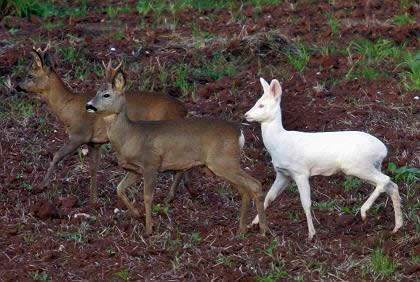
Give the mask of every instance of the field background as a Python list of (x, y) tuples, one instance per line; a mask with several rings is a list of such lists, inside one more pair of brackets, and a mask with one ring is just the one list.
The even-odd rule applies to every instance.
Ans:
[[(419, 2), (411, 0), (351, 0), (302, 0), (196, 1), (188, 0), (122, 1), (0, 0), (0, 281), (160, 281), (237, 281), (361, 281), (384, 280), (418, 281), (420, 276), (419, 168), (420, 164), (420, 106)], [(15, 92), (14, 87), (24, 78), (31, 61), (29, 52), (33, 46), (44, 48), (50, 40), (58, 74), (77, 93), (95, 91), (103, 76), (100, 62), (110, 59), (123, 60), (130, 88), (167, 93), (183, 101), (192, 116), (212, 116), (243, 123), (246, 141), (242, 162), (244, 168), (263, 183), (266, 192), (275, 180), (269, 156), (263, 147), (259, 125), (244, 123), (243, 115), (262, 94), (259, 77), (280, 79), (283, 87), (282, 109), (284, 126), (289, 130), (314, 131), (361, 130), (375, 135), (388, 146), (389, 154), (382, 167), (400, 187), (405, 224), (396, 235), (389, 234), (394, 224), (392, 203), (387, 195), (380, 196), (368, 214), (368, 224), (362, 224), (359, 209), (373, 189), (368, 183), (340, 175), (333, 177), (315, 177), (311, 179), (314, 221), (317, 234), (312, 242), (307, 241), (307, 227), (296, 186), (292, 183), (266, 212), (272, 234), (262, 238), (254, 228), (242, 237), (233, 236), (239, 224), (239, 195), (219, 179), (194, 171), (194, 187), (200, 196), (193, 198), (182, 188), (173, 203), (167, 207), (162, 204), (172, 180), (172, 174), (160, 174), (153, 205), (155, 228), (153, 236), (144, 237), (144, 220), (136, 221), (127, 215), (123, 204), (117, 197), (115, 189), (123, 174), (109, 145), (104, 145), (98, 175), (99, 204), (89, 206), (89, 178), (86, 158), (80, 149), (60, 164), (47, 191), (35, 194), (33, 190), (45, 174), (53, 155), (63, 144), (67, 137), (62, 125), (49, 110), (47, 105), (32, 95)], [(144, 211), (141, 184), (130, 191), (138, 209)], [(255, 214), (255, 206), (251, 207), (249, 223)], [(90, 217), (74, 217), (79, 213), (87, 213)]]

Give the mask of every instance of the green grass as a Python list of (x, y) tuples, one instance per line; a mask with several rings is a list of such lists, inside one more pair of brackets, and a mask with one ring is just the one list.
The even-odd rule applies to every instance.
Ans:
[(129, 281), (130, 279), (130, 274), (128, 270), (127, 269), (123, 269), (119, 271), (114, 274), (117, 277), (123, 280), (124, 281)]
[(359, 187), (359, 186), (364, 182), (358, 178), (352, 177), (348, 177), (343, 183), (343, 187), (346, 192), (347, 192)]
[(223, 257), (219, 257), (216, 259), (216, 263), (219, 264), (221, 264), (228, 268), (231, 268), (233, 263), (233, 257), (229, 256), (221, 256)]
[(380, 279), (384, 279), (388, 278), (389, 279), (396, 270), (398, 268), (398, 264), (391, 259), (391, 258), (384, 254), (384, 250), (381, 248), (375, 248), (370, 260), (362, 269), (362, 274), (370, 273), (376, 279), (374, 280)]
[(190, 238), (191, 242), (197, 244), (202, 240), (201, 236), (199, 232), (193, 232), (190, 236)]
[(334, 200), (327, 200), (329, 201), (318, 202), (314, 202), (313, 204), (313, 208), (316, 209), (323, 211), (333, 211), (335, 206), (336, 206), (336, 201)]
[(76, 62), (80, 56), (80, 52), (73, 47), (72, 46), (68, 46), (60, 49), (60, 52), (62, 56), (64, 61), (72, 63)]
[(403, 53), (402, 57), (401, 62), (399, 66), (405, 69), (402, 73), (403, 84), (405, 89), (408, 91), (420, 91), (420, 53), (418, 50), (416, 53), (412, 52), (407, 52)]
[(333, 35), (339, 33), (340, 31), (340, 23), (339, 23), (337, 18), (333, 17), (335, 16), (331, 14), (328, 14), (327, 17), (327, 22), (330, 28), (330, 30)]
[(396, 15), (392, 18), (392, 22), (397, 25), (415, 24), (416, 22), (416, 21), (415, 17), (414, 17), (409, 14), (406, 13), (402, 15)]
[(300, 46), (298, 45), (295, 52), (289, 51), (286, 55), (289, 62), (299, 73), (303, 72), (309, 60), (310, 56), (308, 52), (307, 48), (301, 45)]
[(403, 166), (404, 167), (399, 167), (394, 163), (390, 162), (388, 165), (387, 171), (391, 173), (393, 176), (393, 180), (397, 183), (405, 183), (410, 184), (415, 182), (419, 180), (420, 176), (420, 170), (419, 168)]

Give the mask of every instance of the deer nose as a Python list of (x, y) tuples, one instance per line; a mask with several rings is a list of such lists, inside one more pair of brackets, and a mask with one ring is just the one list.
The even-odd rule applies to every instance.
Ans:
[(25, 92), (27, 91), (18, 84), (15, 89), (16, 91), (21, 92)]
[(97, 110), (97, 108), (92, 105), (93, 104), (87, 103), (86, 106), (86, 111), (88, 112), (95, 113)]

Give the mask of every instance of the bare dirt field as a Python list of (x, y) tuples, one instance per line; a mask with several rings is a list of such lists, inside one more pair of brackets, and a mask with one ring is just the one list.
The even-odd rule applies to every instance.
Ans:
[[(327, 1), (308, 0), (198, 1), (179, 0), (173, 1), (66, 1), (33, 1), (27, 10), (10, 1), (0, 1), (0, 139), (0, 281), (237, 281), (415, 281), (420, 279), (420, 184), (420, 101), (419, 3), (411, 0)], [(16, 91), (15, 86), (23, 80), (32, 61), (29, 53), (33, 46), (44, 48), (49, 41), (57, 72), (68, 86), (81, 94), (96, 90), (103, 77), (101, 61), (124, 59), (129, 88), (166, 93), (177, 98), (185, 104), (191, 116), (212, 116), (242, 123), (246, 140), (241, 162), (244, 169), (263, 183), (263, 191), (268, 191), (275, 177), (268, 152), (264, 149), (259, 125), (245, 122), (243, 116), (263, 93), (258, 78), (279, 79), (283, 88), (282, 106), (284, 127), (289, 130), (315, 131), (360, 130), (376, 136), (387, 145), (389, 151), (382, 168), (399, 186), (405, 223), (397, 234), (390, 234), (394, 224), (393, 206), (387, 194), (380, 196), (368, 214), (366, 225), (360, 219), (360, 207), (374, 189), (370, 184), (343, 175), (311, 178), (313, 218), (317, 233), (313, 241), (307, 241), (307, 224), (296, 186), (292, 183), (267, 210), (267, 218), (271, 233), (262, 238), (255, 227), (243, 236), (235, 236), (239, 221), (240, 196), (228, 183), (197, 170), (193, 170), (193, 186), (198, 195), (193, 198), (182, 188), (172, 203), (165, 207), (164, 199), (173, 180), (173, 173), (161, 173), (154, 195), (153, 216), (156, 225), (152, 236), (144, 236), (145, 221), (131, 218), (114, 190), (125, 173), (118, 165), (111, 146), (103, 145), (98, 174), (98, 204), (89, 205), (89, 187), (88, 158), (81, 149), (60, 163), (47, 189), (40, 193), (33, 193), (45, 174), (54, 153), (64, 144), (67, 136), (62, 124), (36, 96)], [(131, 189), (130, 196), (139, 210), (144, 211), (142, 187), (140, 183)], [(252, 204), (248, 222), (252, 221), (257, 209)]]

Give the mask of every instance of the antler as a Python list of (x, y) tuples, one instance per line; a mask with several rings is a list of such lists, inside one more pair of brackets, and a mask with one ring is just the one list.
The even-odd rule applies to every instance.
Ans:
[(51, 41), (49, 40), (46, 46), (43, 50), (39, 47), (37, 48), (36, 49), (34, 45), (33, 47), (33, 51), (34, 50), (40, 54), (44, 54), (46, 51), (50, 49), (51, 45)]
[(108, 64), (106, 65), (104, 61), (102, 61), (102, 65), (104, 69), (104, 80), (108, 82), (111, 82), (115, 75), (121, 67), (123, 63), (123, 60), (118, 64), (116, 68), (113, 68), (112, 65), (112, 61), (110, 56)]

